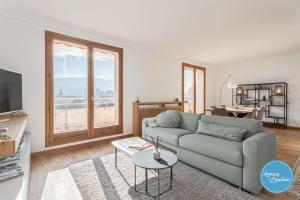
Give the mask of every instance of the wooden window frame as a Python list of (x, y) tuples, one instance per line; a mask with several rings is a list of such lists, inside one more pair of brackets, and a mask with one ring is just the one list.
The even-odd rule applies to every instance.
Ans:
[(203, 113), (199, 113), (202, 114), (206, 113), (205, 112), (206, 104), (206, 68), (204, 67), (191, 64), (185, 63), (183, 61), (182, 66), (182, 112), (184, 112), (184, 69), (187, 68), (191, 68), (193, 71), (193, 82), (194, 88), (193, 86), (194, 100), (194, 113), (196, 113), (197, 112), (196, 105), (197, 104), (196, 99), (196, 70), (202, 70), (204, 73), (204, 95), (203, 99), (204, 103)]
[[(48, 31), (45, 31), (45, 101), (45, 114), (46, 112), (45, 121), (45, 146), (47, 147), (79, 141), (119, 134), (123, 133), (123, 49), (121, 48), (99, 43), (70, 36)], [(82, 45), (87, 47), (88, 73), (88, 97), (87, 130), (80, 131), (76, 131), (54, 134), (54, 124), (53, 120), (54, 114), (53, 102), (54, 104), (53, 85), (53, 40), (60, 40), (77, 44)], [(92, 99), (94, 94), (93, 85), (94, 78), (93, 73), (93, 49), (96, 48), (101, 49), (113, 52), (118, 54), (118, 114), (119, 116), (118, 121), (118, 125), (100, 128), (94, 128), (94, 115), (93, 111), (94, 103)]]

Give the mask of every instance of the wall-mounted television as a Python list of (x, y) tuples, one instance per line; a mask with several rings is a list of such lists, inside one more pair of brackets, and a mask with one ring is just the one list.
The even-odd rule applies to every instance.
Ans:
[(22, 109), (22, 75), (18, 73), (12, 72), (2, 69), (0, 69), (0, 113), (4, 113), (16, 111), (21, 111)]

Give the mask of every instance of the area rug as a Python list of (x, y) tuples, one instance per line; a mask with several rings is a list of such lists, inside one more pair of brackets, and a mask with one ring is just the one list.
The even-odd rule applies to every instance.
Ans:
[[(133, 165), (130, 157), (122, 153), (118, 153), (118, 167), (114, 167), (114, 154), (109, 154), (101, 157), (97, 157), (70, 165), (69, 169), (80, 192), (84, 200), (153, 200), (153, 198), (134, 192), (134, 165)], [(174, 166), (173, 173), (174, 171), (173, 189), (170, 191), (163, 194), (160, 198), (162, 200), (178, 200), (182, 199), (187, 200), (256, 200), (263, 198), (252, 195), (216, 178), (183, 163), (179, 162)], [(148, 172), (149, 182), (149, 190), (150, 194), (155, 195), (157, 192), (157, 181), (156, 172), (152, 171)], [(137, 188), (140, 192), (145, 190), (145, 170), (138, 168), (137, 171)], [(163, 190), (169, 188), (169, 175), (170, 171), (166, 169), (160, 172), (162, 175), (161, 185)]]
[(293, 180), (293, 184), (289, 190), (288, 194), (295, 197), (295, 198), (300, 199), (300, 156), (297, 160), (295, 165), (293, 169), (294, 175)]

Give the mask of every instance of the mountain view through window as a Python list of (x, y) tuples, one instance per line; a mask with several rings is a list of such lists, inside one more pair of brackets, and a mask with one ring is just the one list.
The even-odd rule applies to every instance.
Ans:
[[(87, 129), (88, 103), (88, 70), (87, 47), (55, 40), (53, 46), (53, 65), (54, 101), (55, 111), (54, 122), (55, 132), (60, 132), (76, 130), (82, 130)], [(94, 105), (95, 127), (99, 127), (115, 125), (117, 121), (114, 114), (115, 92), (115, 85), (114, 81), (115, 71), (115, 58), (113, 54), (99, 51), (94, 51), (93, 57), (94, 67)]]

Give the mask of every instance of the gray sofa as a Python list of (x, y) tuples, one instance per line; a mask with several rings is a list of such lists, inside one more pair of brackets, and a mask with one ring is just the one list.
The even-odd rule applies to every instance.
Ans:
[[(252, 193), (257, 194), (261, 191), (262, 187), (259, 179), (261, 169), (267, 162), (276, 159), (276, 138), (274, 133), (263, 131), (262, 123), (258, 121), (249, 119), (243, 119), (228, 117), (200, 115), (189, 113), (180, 113), (182, 118), (180, 128), (149, 127), (149, 124), (153, 123), (154, 118), (147, 118), (143, 120), (142, 137), (149, 140), (149, 136), (155, 137), (159, 136), (162, 137), (162, 145), (177, 151), (177, 155), (180, 160), (188, 164), (244, 189)], [(247, 133), (242, 142), (238, 142), (202, 134), (195, 133), (197, 129), (199, 120), (208, 123), (229, 126), (241, 127), (247, 129)]]

